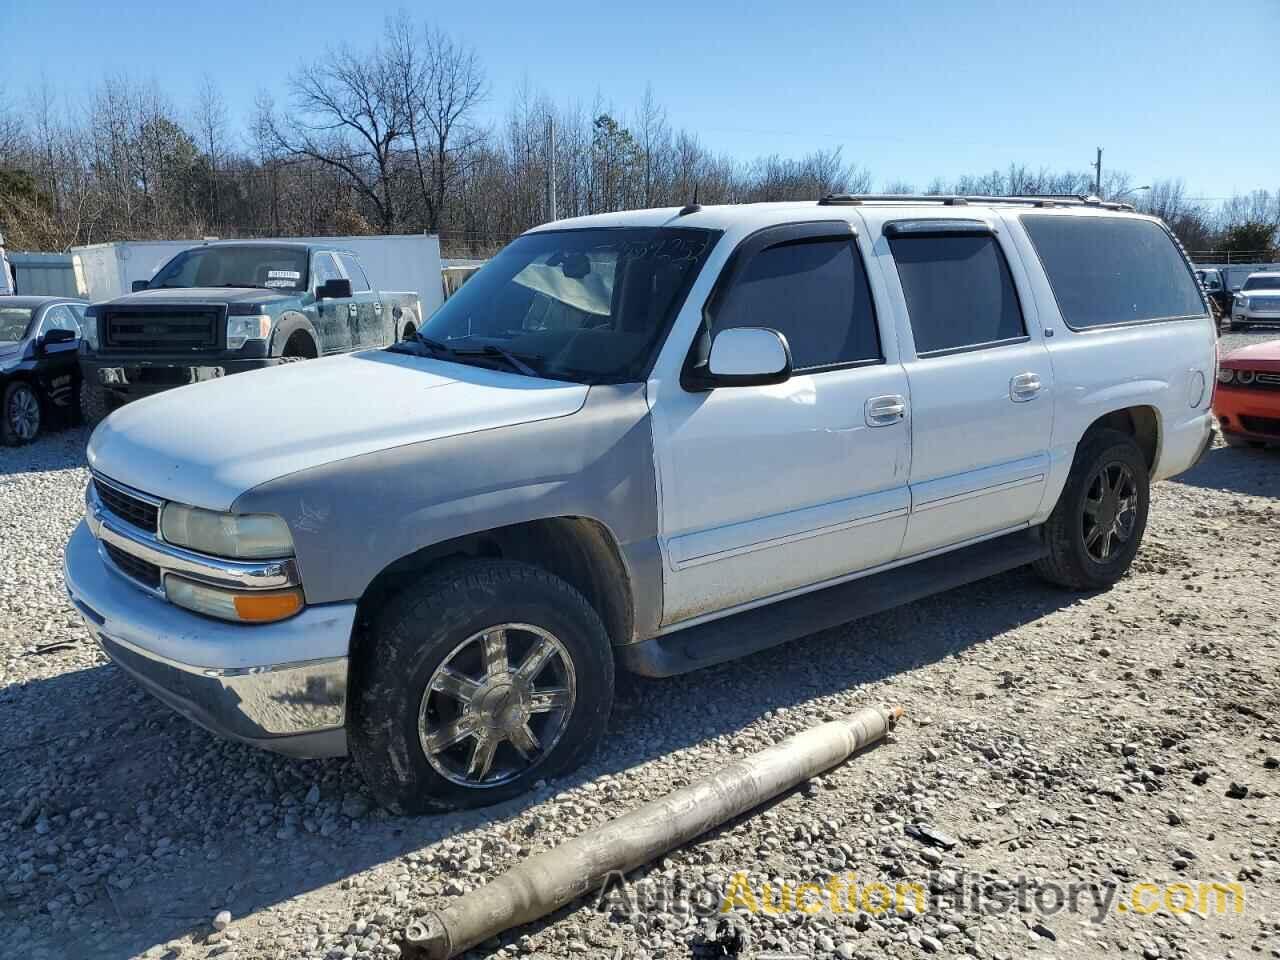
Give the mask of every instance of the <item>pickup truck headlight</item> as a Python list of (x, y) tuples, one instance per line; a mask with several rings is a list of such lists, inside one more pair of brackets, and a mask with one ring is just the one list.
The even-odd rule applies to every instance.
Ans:
[(240, 349), (248, 340), (264, 340), (269, 337), (271, 326), (271, 318), (267, 315), (255, 315), (251, 316), (229, 316), (227, 322), (227, 349)]
[(301, 588), (267, 591), (236, 591), (219, 588), (170, 574), (165, 577), (165, 594), (170, 602), (195, 612), (225, 620), (253, 623), (264, 623), (283, 620), (301, 611), (304, 605)]
[(168, 502), (161, 511), (161, 534), (166, 542), (198, 552), (234, 559), (265, 559), (290, 557), (294, 551), (291, 534), (282, 517), (264, 514), (235, 514), (215, 512)]
[(1234, 381), (1235, 374), (1234, 370), (1225, 368), (1221, 368), (1218, 372), (1218, 381), (1222, 384), (1229, 384)]

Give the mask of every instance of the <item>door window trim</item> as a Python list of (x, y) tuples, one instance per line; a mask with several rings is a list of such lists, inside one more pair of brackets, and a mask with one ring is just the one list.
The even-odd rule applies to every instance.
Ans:
[[(1023, 301), (1009, 257), (1000, 239), (998, 230), (982, 220), (913, 219), (894, 220), (885, 224), (882, 230), (889, 247), (889, 252), (902, 294), (902, 304), (906, 311), (907, 325), (911, 335), (913, 348), (917, 359), (935, 359), (966, 353), (1028, 343), (1032, 338)], [(926, 351), (919, 350), (916, 338), (917, 331), (911, 320), (910, 308), (892, 245), (892, 239), (915, 239), (962, 236), (977, 237), (981, 236), (990, 237), (1004, 265), (1014, 297), (1023, 330), (1023, 335)], [(929, 225), (918, 229), (913, 229), (909, 226), (916, 223)], [(963, 225), (954, 228), (942, 226), (953, 223)]]
[(811, 242), (847, 242), (851, 244), (856, 262), (861, 265), (871, 307), (871, 319), (878, 355), (870, 358), (797, 368), (792, 376), (805, 376), (886, 364), (883, 339), (879, 324), (879, 310), (865, 255), (858, 244), (859, 232), (853, 224), (844, 220), (816, 220), (770, 225), (756, 230), (742, 238), (728, 256), (700, 311), (700, 323), (691, 340), (681, 369), (680, 382), (685, 392), (702, 393), (706, 389), (696, 385), (690, 376), (696, 363), (697, 345), (704, 332), (713, 328), (715, 311), (745, 268), (756, 255), (774, 247)]
[(345, 274), (334, 251), (323, 250), (314, 252), (310, 266), (312, 290), (313, 294), (320, 287), (322, 282), (318, 280), (316, 265), (321, 257), (328, 257), (334, 268), (334, 279), (345, 278)]

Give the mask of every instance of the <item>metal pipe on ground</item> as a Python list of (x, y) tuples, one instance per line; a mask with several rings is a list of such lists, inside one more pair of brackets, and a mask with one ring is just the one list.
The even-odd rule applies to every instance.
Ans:
[(432, 960), (446, 960), (508, 929), (534, 921), (600, 887), (610, 874), (629, 872), (840, 763), (890, 732), (903, 712), (901, 707), (868, 707), (852, 715), (811, 728), (748, 757), (734, 761), (717, 772), (520, 863), (485, 886), (455, 899), (442, 909), (428, 913), (409, 928), (404, 945), (406, 954)]

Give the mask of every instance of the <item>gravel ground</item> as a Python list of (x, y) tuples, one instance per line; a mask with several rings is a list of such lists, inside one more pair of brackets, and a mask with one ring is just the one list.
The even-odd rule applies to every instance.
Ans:
[[(620, 958), (718, 956), (912, 957), (927, 953), (989, 957), (1280, 957), (1280, 604), (1275, 573), (1280, 554), (1280, 452), (1215, 448), (1194, 472), (1156, 487), (1146, 542), (1130, 576), (1106, 594), (1056, 592), (1021, 570), (726, 665), (668, 681), (633, 681), (624, 687), (603, 750), (585, 769), (520, 801), (468, 814), (401, 819), (374, 808), (350, 762), (293, 761), (215, 739), (142, 693), (99, 654), (62, 593), (59, 550), (81, 513), (86, 430), (68, 430), (20, 451), (0, 449), (0, 751), (0, 957), (393, 957), (398, 935), (417, 912), (474, 888), (520, 859), (802, 728), (866, 704), (900, 702), (909, 714), (891, 739), (769, 806), (631, 877), (632, 913), (618, 896), (606, 910), (584, 903), (485, 945), (477, 955)], [(709, 916), (652, 898), (666, 883), (720, 891), (741, 870), (755, 892), (855, 875), (859, 884), (918, 882), (941, 895), (924, 910), (787, 912)], [(1240, 882), (1246, 894), (1243, 914), (1120, 911), (1135, 883)], [(1119, 888), (1121, 898), (1102, 913), (1085, 897), (1080, 912), (1057, 911), (1055, 891), (1072, 882)], [(943, 834), (928, 844), (907, 829), (919, 822)], [(1223, 351), (1264, 336), (1224, 336)]]

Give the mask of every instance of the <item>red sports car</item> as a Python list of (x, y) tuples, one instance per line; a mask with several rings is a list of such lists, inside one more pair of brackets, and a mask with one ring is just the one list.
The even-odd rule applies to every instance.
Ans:
[(1232, 446), (1262, 446), (1269, 443), (1280, 444), (1280, 339), (1239, 348), (1222, 358), (1219, 365), (1218, 384), (1213, 406), (1225, 439)]

